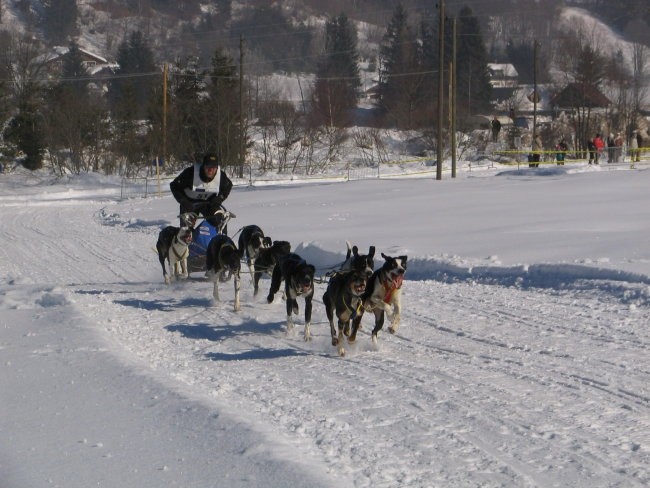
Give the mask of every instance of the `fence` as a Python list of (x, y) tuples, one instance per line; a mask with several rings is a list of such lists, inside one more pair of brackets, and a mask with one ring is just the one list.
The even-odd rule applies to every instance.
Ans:
[[(414, 158), (406, 160), (394, 161), (372, 166), (347, 166), (322, 174), (315, 175), (291, 173), (255, 173), (252, 167), (246, 165), (243, 178), (229, 175), (235, 186), (263, 186), (273, 184), (288, 184), (310, 182), (352, 181), (356, 180), (375, 179), (436, 177), (436, 164), (432, 158)], [(555, 150), (524, 151), (520, 150), (498, 150), (484, 156), (483, 162), (477, 163), (465, 162), (464, 166), (470, 173), (474, 167), (494, 168), (496, 164), (510, 166), (549, 165), (559, 164), (555, 157), (559, 151)], [(162, 176), (158, 178), (152, 176), (121, 178), (121, 199), (138, 197), (159, 196), (170, 193), (169, 184), (175, 176)], [(650, 163), (650, 147), (645, 147), (638, 150), (639, 162), (633, 162), (629, 155), (623, 156), (621, 161), (616, 163), (607, 163), (605, 156), (606, 151), (601, 154), (601, 161), (604, 166), (616, 167), (629, 166), (633, 168)], [(565, 151), (565, 160), (560, 162), (566, 165), (587, 163), (587, 157), (573, 151)], [(540, 162), (528, 162), (529, 154), (539, 154)], [(506, 160), (496, 162), (488, 158), (496, 156), (503, 156)], [(449, 173), (451, 169), (446, 161), (442, 169), (443, 173)], [(489, 161), (486, 166), (485, 159)]]

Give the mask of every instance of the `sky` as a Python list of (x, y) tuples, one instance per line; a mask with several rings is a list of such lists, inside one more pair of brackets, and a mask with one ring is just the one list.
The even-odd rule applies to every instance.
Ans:
[[(492, 166), (470, 172), (463, 164), (456, 179), (418, 178), (238, 186), (225, 203), (236, 215), (228, 227), (232, 236), (244, 225), (258, 224), (271, 238), (290, 241), (294, 250), (318, 269), (310, 342), (303, 341), (303, 300), (294, 330), (288, 334), (283, 299), (266, 304), (270, 279), (262, 279), (260, 296), (254, 297), (249, 275), (242, 274), (242, 311), (233, 312), (233, 282), (220, 285), (221, 302), (212, 301), (212, 287), (199, 273), (165, 286), (154, 246), (161, 227), (177, 222), (178, 206), (169, 194), (120, 200), (120, 180), (94, 174), (58, 179), (44, 172), (15, 171), (0, 175), (0, 482), (1, 488), (48, 487), (392, 487), (641, 487), (650, 484), (650, 217), (648, 165), (631, 170), (626, 165), (589, 167), (581, 163), (535, 169)], [(364, 316), (359, 336), (341, 359), (332, 344), (322, 299), (327, 273), (343, 261), (347, 240), (363, 249), (377, 246), (376, 268), (384, 262), (378, 253), (408, 256), (401, 327), (395, 335), (383, 331), (375, 348), (371, 341), (372, 317)]]

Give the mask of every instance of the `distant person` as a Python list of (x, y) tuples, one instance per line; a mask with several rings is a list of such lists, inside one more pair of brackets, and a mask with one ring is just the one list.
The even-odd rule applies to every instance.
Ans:
[(492, 142), (496, 142), (498, 141), (498, 137), (501, 129), (501, 124), (496, 115), (492, 119), (491, 123), (492, 137)]
[(640, 153), (639, 146), (640, 148), (639, 142), (640, 140), (639, 135), (637, 130), (634, 130), (631, 137), (630, 142), (630, 149), (631, 167), (634, 168), (634, 163), (640, 161)]
[(614, 142), (615, 142), (616, 149), (615, 156), (615, 162), (617, 163), (621, 161), (623, 152), (624, 138), (621, 132), (618, 132)]
[(615, 138), (613, 134), (614, 133), (610, 133), (607, 139), (607, 143), (608, 163), (611, 163), (610, 164), (615, 162), (615, 157), (616, 149)]
[(587, 140), (587, 147), (589, 159), (588, 160), (588, 164), (591, 165), (595, 159), (596, 157), (596, 148), (593, 137), (592, 139)]
[(568, 150), (568, 146), (565, 140), (566, 139), (561, 139), (559, 143), (556, 146), (557, 151), (556, 155), (557, 165), (564, 165), (566, 154)]
[(605, 146), (605, 143), (602, 138), (600, 133), (596, 133), (595, 137), (594, 137), (593, 141), (595, 148), (595, 153), (594, 164), (599, 164), (600, 155), (601, 155), (603, 150)]
[(221, 169), (217, 155), (213, 153), (206, 153), (201, 163), (197, 162), (183, 170), (170, 184), (171, 192), (180, 205), (180, 213), (195, 212), (200, 214), (216, 227), (216, 223), (211, 222), (210, 218), (220, 209), (223, 202), (229, 195), (233, 185), (231, 180)]

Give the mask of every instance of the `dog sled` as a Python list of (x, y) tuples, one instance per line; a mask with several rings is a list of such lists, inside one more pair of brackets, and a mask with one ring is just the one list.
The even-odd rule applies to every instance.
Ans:
[(203, 220), (197, 225), (199, 214), (192, 212), (184, 213), (180, 217), (184, 225), (192, 229), (192, 240), (189, 246), (189, 254), (187, 262), (188, 268), (188, 274), (195, 272), (206, 272), (206, 255), (209, 243), (217, 235), (227, 235), (227, 224), (231, 219), (237, 217), (234, 213), (227, 210), (222, 206), (215, 214)]

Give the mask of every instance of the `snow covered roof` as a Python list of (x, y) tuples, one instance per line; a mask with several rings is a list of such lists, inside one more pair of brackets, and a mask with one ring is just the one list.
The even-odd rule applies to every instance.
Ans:
[(488, 69), (491, 75), (495, 76), (499, 76), (511, 78), (515, 78), (518, 77), (518, 73), (516, 69), (513, 64), (507, 63), (488, 63)]

